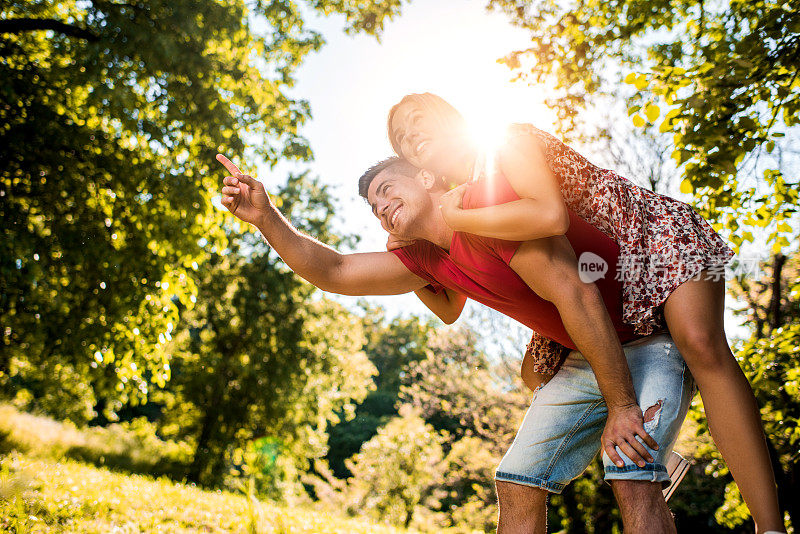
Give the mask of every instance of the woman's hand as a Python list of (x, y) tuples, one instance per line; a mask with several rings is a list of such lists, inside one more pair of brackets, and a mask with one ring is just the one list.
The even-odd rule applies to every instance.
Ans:
[(407, 240), (393, 234), (389, 234), (389, 237), (386, 245), (387, 251), (391, 251), (400, 248), (413, 244), (416, 240)]
[(463, 197), (466, 191), (468, 184), (462, 184), (443, 194), (440, 199), (440, 204), (441, 212), (447, 224), (454, 230), (459, 230), (458, 223), (460, 214), (463, 210), (462, 205)]

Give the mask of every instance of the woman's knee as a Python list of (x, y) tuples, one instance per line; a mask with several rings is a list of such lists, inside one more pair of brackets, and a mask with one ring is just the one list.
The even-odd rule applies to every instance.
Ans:
[(705, 371), (710, 372), (720, 371), (729, 366), (736, 363), (725, 337), (724, 331), (696, 325), (692, 325), (681, 329), (680, 332), (673, 332), (673, 338), (683, 357), (694, 374)]

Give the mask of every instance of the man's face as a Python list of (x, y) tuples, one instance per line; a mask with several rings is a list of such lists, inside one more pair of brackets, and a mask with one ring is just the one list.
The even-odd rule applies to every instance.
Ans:
[(367, 192), (367, 199), (372, 209), (373, 214), (379, 219), (382, 227), (389, 233), (405, 238), (417, 238), (416, 232), (421, 219), (433, 206), (433, 201), (424, 184), (424, 175), (426, 171), (422, 171), (415, 177), (402, 176), (392, 171), (392, 169), (387, 169), (378, 174), (372, 181)]

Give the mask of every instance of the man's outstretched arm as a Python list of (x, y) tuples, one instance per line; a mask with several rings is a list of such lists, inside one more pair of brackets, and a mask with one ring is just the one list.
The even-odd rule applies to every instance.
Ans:
[(217, 154), (217, 158), (232, 175), (224, 178), (222, 192), (222, 204), (239, 219), (256, 226), (287, 265), (297, 274), (319, 288), (328, 291), (348, 295), (399, 294), (417, 290), (425, 286), (428, 282), (409, 271), (395, 255), (389, 252), (342, 254), (330, 247), (298, 231), (290, 223), (271, 202), (262, 184), (250, 176), (244, 174), (224, 156)]
[(603, 448), (612, 460), (619, 466), (621, 459), (614, 448), (617, 447), (637, 464), (642, 465), (646, 461), (653, 462), (651, 456), (634, 436), (639, 435), (653, 450), (659, 447), (644, 429), (642, 412), (637, 402), (628, 364), (617, 334), (596, 284), (586, 284), (580, 280), (574, 251), (565, 236), (557, 236), (529, 241), (521, 244), (508, 265), (541, 297), (551, 302), (557, 307), (563, 323), (572, 340), (591, 366), (608, 408), (608, 420), (602, 439)]

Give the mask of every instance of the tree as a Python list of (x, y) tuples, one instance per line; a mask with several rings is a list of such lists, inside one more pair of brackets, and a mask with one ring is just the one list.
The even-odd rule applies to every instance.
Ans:
[[(324, 44), (320, 35), (304, 27), (303, 8), (346, 17), (348, 30), (378, 34), (385, 19), (399, 12), (400, 1), (308, 2), (306, 6), (278, 1), (163, 0), (120, 2), (108, 0), (2, 1), (0, 24), (0, 264), (0, 384), (6, 392), (26, 390), (49, 412), (86, 421), (99, 397), (105, 399), (107, 415), (113, 419), (115, 406), (144, 401), (153, 385), (163, 385), (170, 377), (166, 347), (177, 320), (178, 308), (194, 305), (196, 271), (210, 252), (226, 248), (221, 214), (210, 202), (219, 185), (213, 154), (220, 150), (247, 153), (273, 166), (279, 159), (307, 159), (311, 151), (297, 130), (309, 116), (309, 103), (286, 96), (302, 58)], [(56, 394), (61, 380), (81, 382), (78, 408), (73, 391)], [(46, 390), (52, 400), (43, 406)]]
[(408, 528), (412, 524), (417, 506), (424, 505), (431, 496), (430, 489), (441, 476), (443, 454), (442, 445), (445, 438), (426, 423), (409, 407), (405, 406), (400, 408), (400, 415), (381, 428), (375, 436), (363, 446), (360, 452), (347, 462), (347, 468), (353, 473), (346, 490), (352, 509), (368, 513), (381, 521), (388, 521)]
[(357, 319), (337, 305), (327, 301), (309, 302), (310, 286), (299, 282), (293, 274), (276, 270), (273, 259), (253, 256), (247, 263), (232, 255), (214, 258), (208, 263), (207, 278), (201, 280), (198, 305), (185, 318), (188, 329), (184, 351), (177, 359), (173, 388), (183, 401), (190, 403), (199, 416), (188, 430), (195, 439), (196, 451), (188, 476), (190, 480), (208, 485), (221, 483), (237, 448), (244, 448), (248, 442), (263, 436), (273, 437), (279, 444), (279, 453), (292, 459), (299, 469), (307, 468), (309, 459), (320, 457), (326, 452), (327, 425), (338, 420), (336, 412), (364, 399), (375, 369), (360, 350), (363, 340)]
[(734, 233), (731, 238), (736, 245), (753, 240), (752, 232), (735, 233), (741, 227), (770, 228), (769, 239), (778, 249), (789, 245), (792, 230), (787, 221), (796, 211), (799, 190), (796, 173), (789, 172), (768, 155), (785, 138), (796, 137), (800, 114), (800, 80), (796, 66), (800, 57), (800, 13), (792, 2), (728, 0), (711, 4), (700, 0), (676, 2), (670, 0), (574, 1), (529, 3), (518, 0), (489, 0), (488, 7), (506, 12), (514, 23), (531, 32), (531, 47), (510, 53), (504, 61), (517, 70), (519, 77), (533, 83), (554, 86), (555, 93), (548, 103), (559, 111), (561, 132), (575, 130), (579, 111), (603, 94), (624, 92), (619, 83), (622, 78), (641, 93), (631, 96), (629, 112), (637, 126), (660, 121), (660, 131), (673, 133), (674, 156), (683, 173), (682, 191), (694, 193), (697, 209)]
[(497, 514), (494, 472), (503, 455), (510, 445), (530, 401), (529, 393), (521, 383), (518, 367), (509, 372), (503, 361), (492, 362), (477, 346), (478, 340), (475, 332), (461, 328), (450, 328), (432, 333), (428, 342), (429, 352), (424, 359), (408, 363), (399, 399), (405, 405), (412, 406), (428, 424), (448, 438), (443, 443), (445, 454), (442, 468), (443, 480), (435, 482), (429, 493), (436, 498), (428, 504), (439, 526), (474, 530), (493, 531), (496, 527)]
[(428, 343), (430, 351), (423, 360), (409, 362), (400, 395), (400, 401), (415, 407), (424, 419), (438, 430), (448, 432), (455, 440), (468, 436), (481, 438), (495, 454), (502, 455), (516, 433), (517, 425), (529, 403), (527, 391), (518, 378), (514, 388), (503, 387), (508, 383), (497, 375), (504, 370), (492, 364), (483, 352), (476, 350), (477, 335), (470, 330), (452, 328), (432, 335)]
[[(333, 302), (316, 296), (316, 288), (298, 278), (260, 237), (247, 233), (230, 236), (231, 249), (224, 254), (214, 253), (199, 268), (197, 305), (182, 312), (173, 349), (174, 378), (164, 392), (164, 402), (172, 407), (161, 414), (161, 431), (171, 430), (173, 438), (189, 438), (195, 445), (195, 455), (187, 474), (189, 479), (207, 486), (223, 483), (230, 468), (255, 477), (259, 494), (282, 498), (296, 480), (297, 472), (310, 467), (310, 461), (327, 453), (327, 426), (338, 421), (341, 414), (352, 415), (354, 404), (363, 400), (372, 384), (375, 369), (361, 350), (365, 340), (359, 318)], [(338, 244), (349, 239), (331, 233), (330, 226), (335, 208), (327, 188), (305, 174), (290, 177), (287, 185), (276, 192), (275, 198), (296, 227), (326, 242)], [(255, 468), (261, 461), (255, 447), (269, 448), (268, 454), (281, 460)]]
[(379, 428), (396, 415), (400, 389), (410, 363), (425, 358), (430, 352), (428, 344), (435, 327), (432, 321), (424, 321), (417, 317), (404, 318), (398, 317), (387, 322), (383, 309), (365, 306), (363, 324), (366, 339), (362, 349), (376, 369), (375, 387), (357, 407), (352, 418), (343, 416), (341, 422), (331, 427), (329, 433), (330, 448), (326, 457), (335, 476), (345, 478), (351, 476), (344, 461), (359, 451), (362, 445), (376, 435)]

